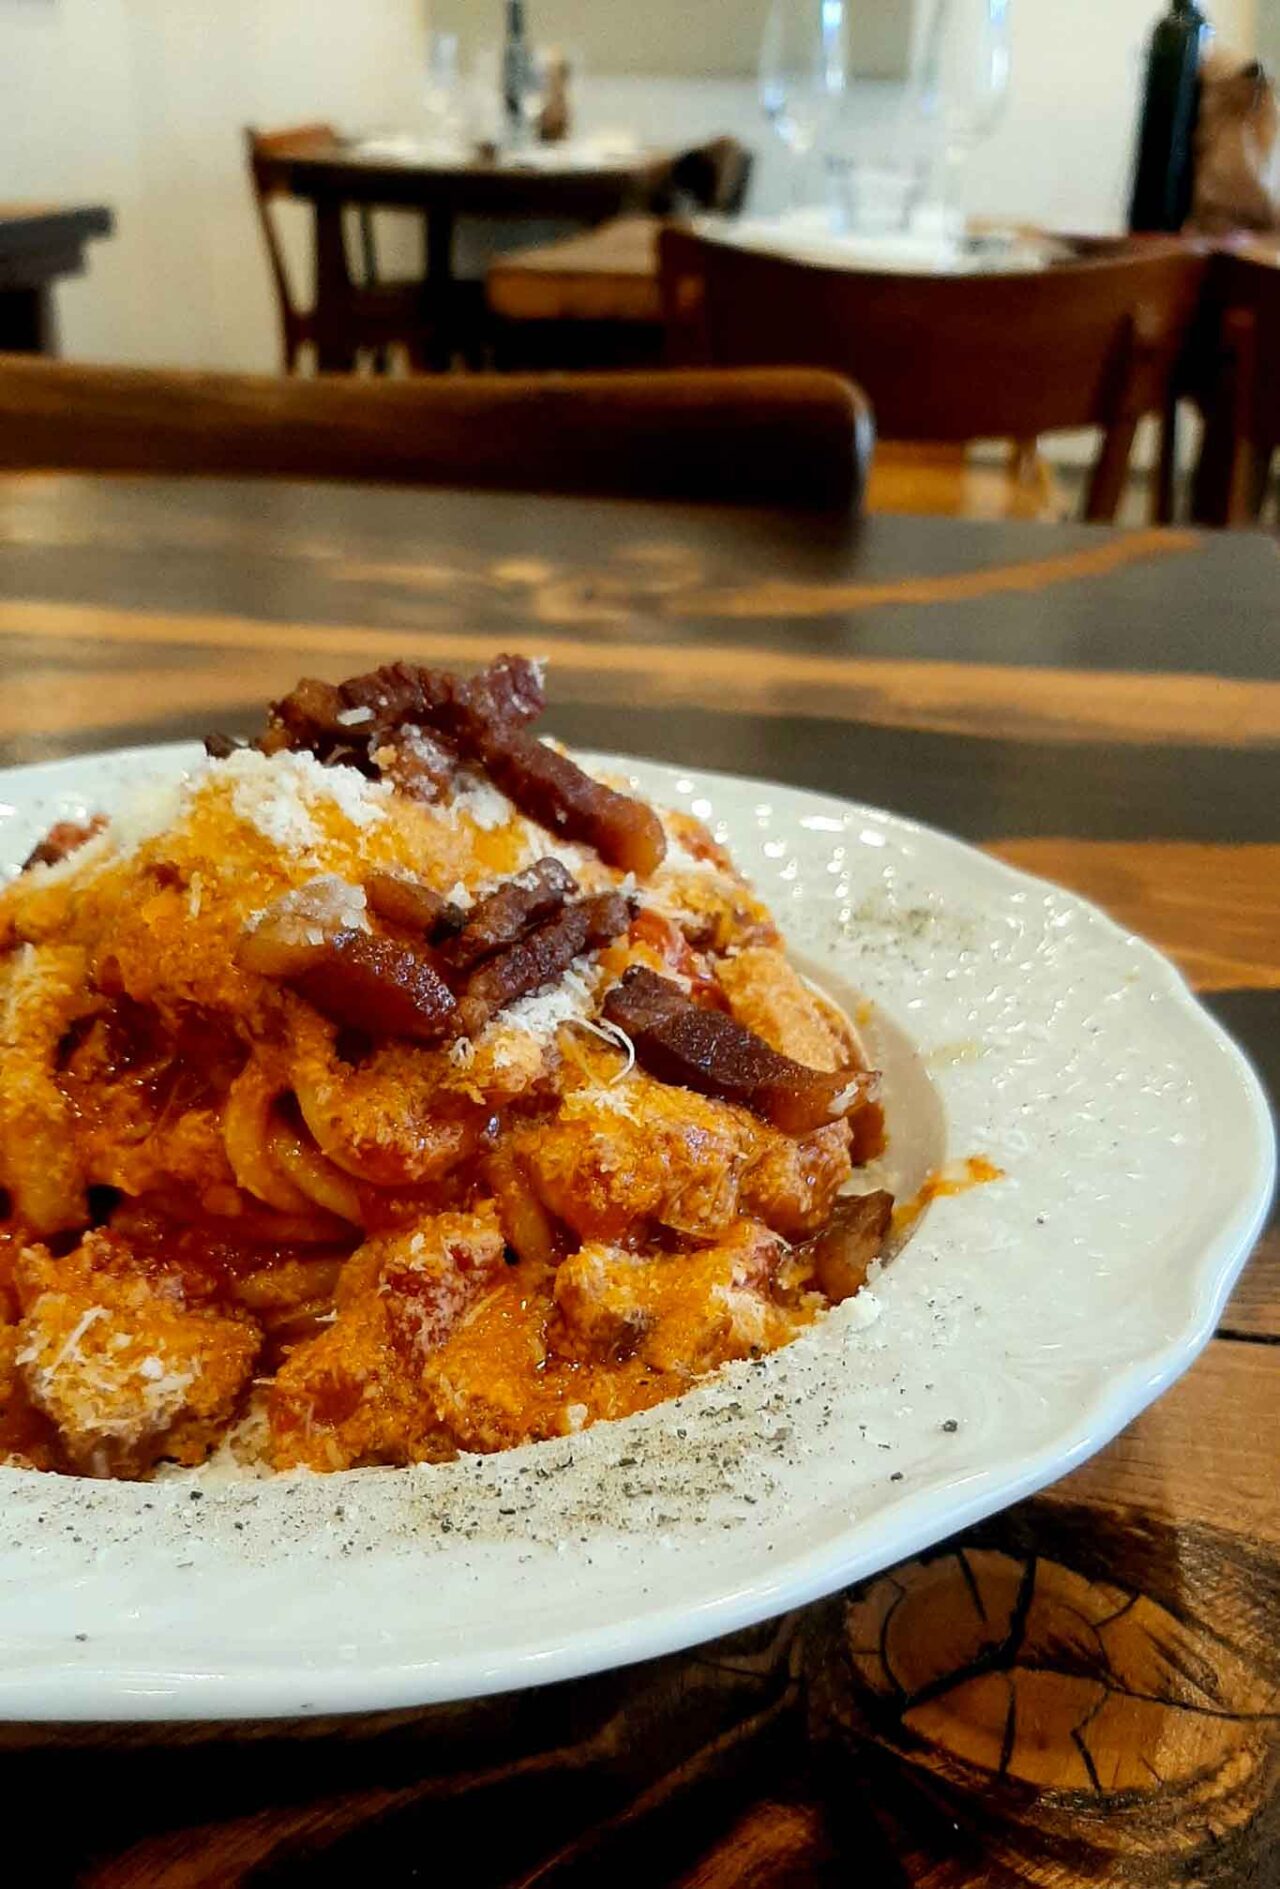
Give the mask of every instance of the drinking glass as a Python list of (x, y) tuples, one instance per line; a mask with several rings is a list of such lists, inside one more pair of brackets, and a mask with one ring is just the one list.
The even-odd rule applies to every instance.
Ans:
[(459, 41), (456, 34), (431, 30), (428, 35), (424, 91), (425, 132), (428, 143), (442, 147), (456, 144), (461, 140), (463, 115), (460, 80)]
[(843, 96), (846, 81), (844, 0), (772, 0), (764, 31), (759, 62), (759, 96), (763, 109), (778, 137), (795, 160), (794, 189), (798, 193), (803, 184), (806, 162), (819, 144)]
[(1011, 69), (1010, 0), (926, 0), (914, 64), (913, 91), (919, 116), (932, 131), (940, 196), (951, 211), (957, 209), (959, 180), (972, 151), (996, 130), (1007, 99)]

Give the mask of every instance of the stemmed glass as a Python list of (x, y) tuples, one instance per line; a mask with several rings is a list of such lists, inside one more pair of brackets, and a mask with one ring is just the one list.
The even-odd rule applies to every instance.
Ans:
[(424, 112), (427, 140), (430, 145), (444, 147), (458, 144), (462, 134), (462, 111), (460, 87), (459, 42), (456, 34), (432, 30), (428, 35), (424, 95)]
[(777, 136), (796, 160), (792, 190), (799, 202), (807, 164), (839, 106), (846, 85), (844, 0), (772, 0), (762, 40), (759, 64), (759, 98)]
[(1010, 0), (929, 0), (923, 16), (913, 81), (917, 111), (932, 133), (938, 158), (939, 190), (944, 205), (954, 213), (957, 205), (959, 180), (973, 149), (995, 131), (1006, 103), (1011, 71), (1011, 35)]

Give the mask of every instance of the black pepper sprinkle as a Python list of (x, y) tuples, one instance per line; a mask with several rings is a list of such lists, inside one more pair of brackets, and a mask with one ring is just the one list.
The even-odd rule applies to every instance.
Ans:
[(193, 1490), (189, 1492), (189, 1499), (193, 1502), (197, 1502), (203, 1500), (203, 1492), (198, 1490)]
[(947, 1433), (955, 1433), (959, 1428), (957, 1419), (946, 1419), (941, 1426), (942, 1430)]
[(74, 1636), (77, 1643), (86, 1643), (88, 1636), (84, 1633), (78, 1633)]
[(903, 1472), (893, 1472), (889, 1479), (892, 1482), (901, 1482), (904, 1478)]

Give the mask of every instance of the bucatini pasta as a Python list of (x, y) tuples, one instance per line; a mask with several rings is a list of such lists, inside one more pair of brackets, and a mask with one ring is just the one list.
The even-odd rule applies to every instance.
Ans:
[(770, 915), (702, 824), (593, 777), (532, 731), (544, 697), (537, 667), (509, 657), (468, 681), (399, 664), (338, 686), (306, 681), (275, 707), (253, 746), (216, 741), (202, 769), (107, 820), (55, 828), (0, 898), (0, 1457), (19, 1467), (134, 1478), (218, 1456), (257, 1471), (401, 1464), (511, 1447), (656, 1405), (729, 1360), (768, 1353), (860, 1286), (886, 1235), (892, 1201), (856, 1175), (882, 1144), (877, 1085), (845, 1020), (790, 967)]

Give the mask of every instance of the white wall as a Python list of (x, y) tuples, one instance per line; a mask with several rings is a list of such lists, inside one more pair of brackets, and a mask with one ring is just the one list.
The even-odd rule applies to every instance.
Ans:
[[(418, 110), (424, 0), (0, 0), (0, 195), (11, 198), (106, 202), (117, 211), (118, 235), (91, 248), (89, 276), (63, 286), (59, 300), (65, 353), (83, 358), (268, 369), (278, 360), (270, 288), (250, 205), (240, 148), (240, 126), (328, 118), (346, 126), (413, 126)], [(1117, 226), (1125, 197), (1142, 42), (1164, 0), (1014, 0), (1015, 70), (1010, 110), (998, 134), (975, 158), (966, 189), (968, 208), (1082, 230)], [(747, 82), (622, 79), (588, 73), (581, 115), (586, 126), (622, 124), (655, 141), (690, 142), (733, 130), (761, 152), (757, 206), (766, 210), (784, 199), (787, 177)], [(1224, 39), (1253, 51), (1256, 0), (1220, 0), (1210, 7)], [(487, 22), (497, 0), (482, 0)]]
[[(270, 287), (244, 169), (240, 128), (331, 118), (347, 124), (380, 125), (408, 120), (417, 104), (422, 17), (418, 0), (0, 0), (0, 195), (12, 199), (107, 203), (117, 213), (116, 235), (90, 247), (88, 276), (62, 284), (58, 298), (63, 347), (67, 355), (115, 361), (272, 370), (279, 362)], [(299, 258), (306, 261), (305, 212), (296, 212)]]

